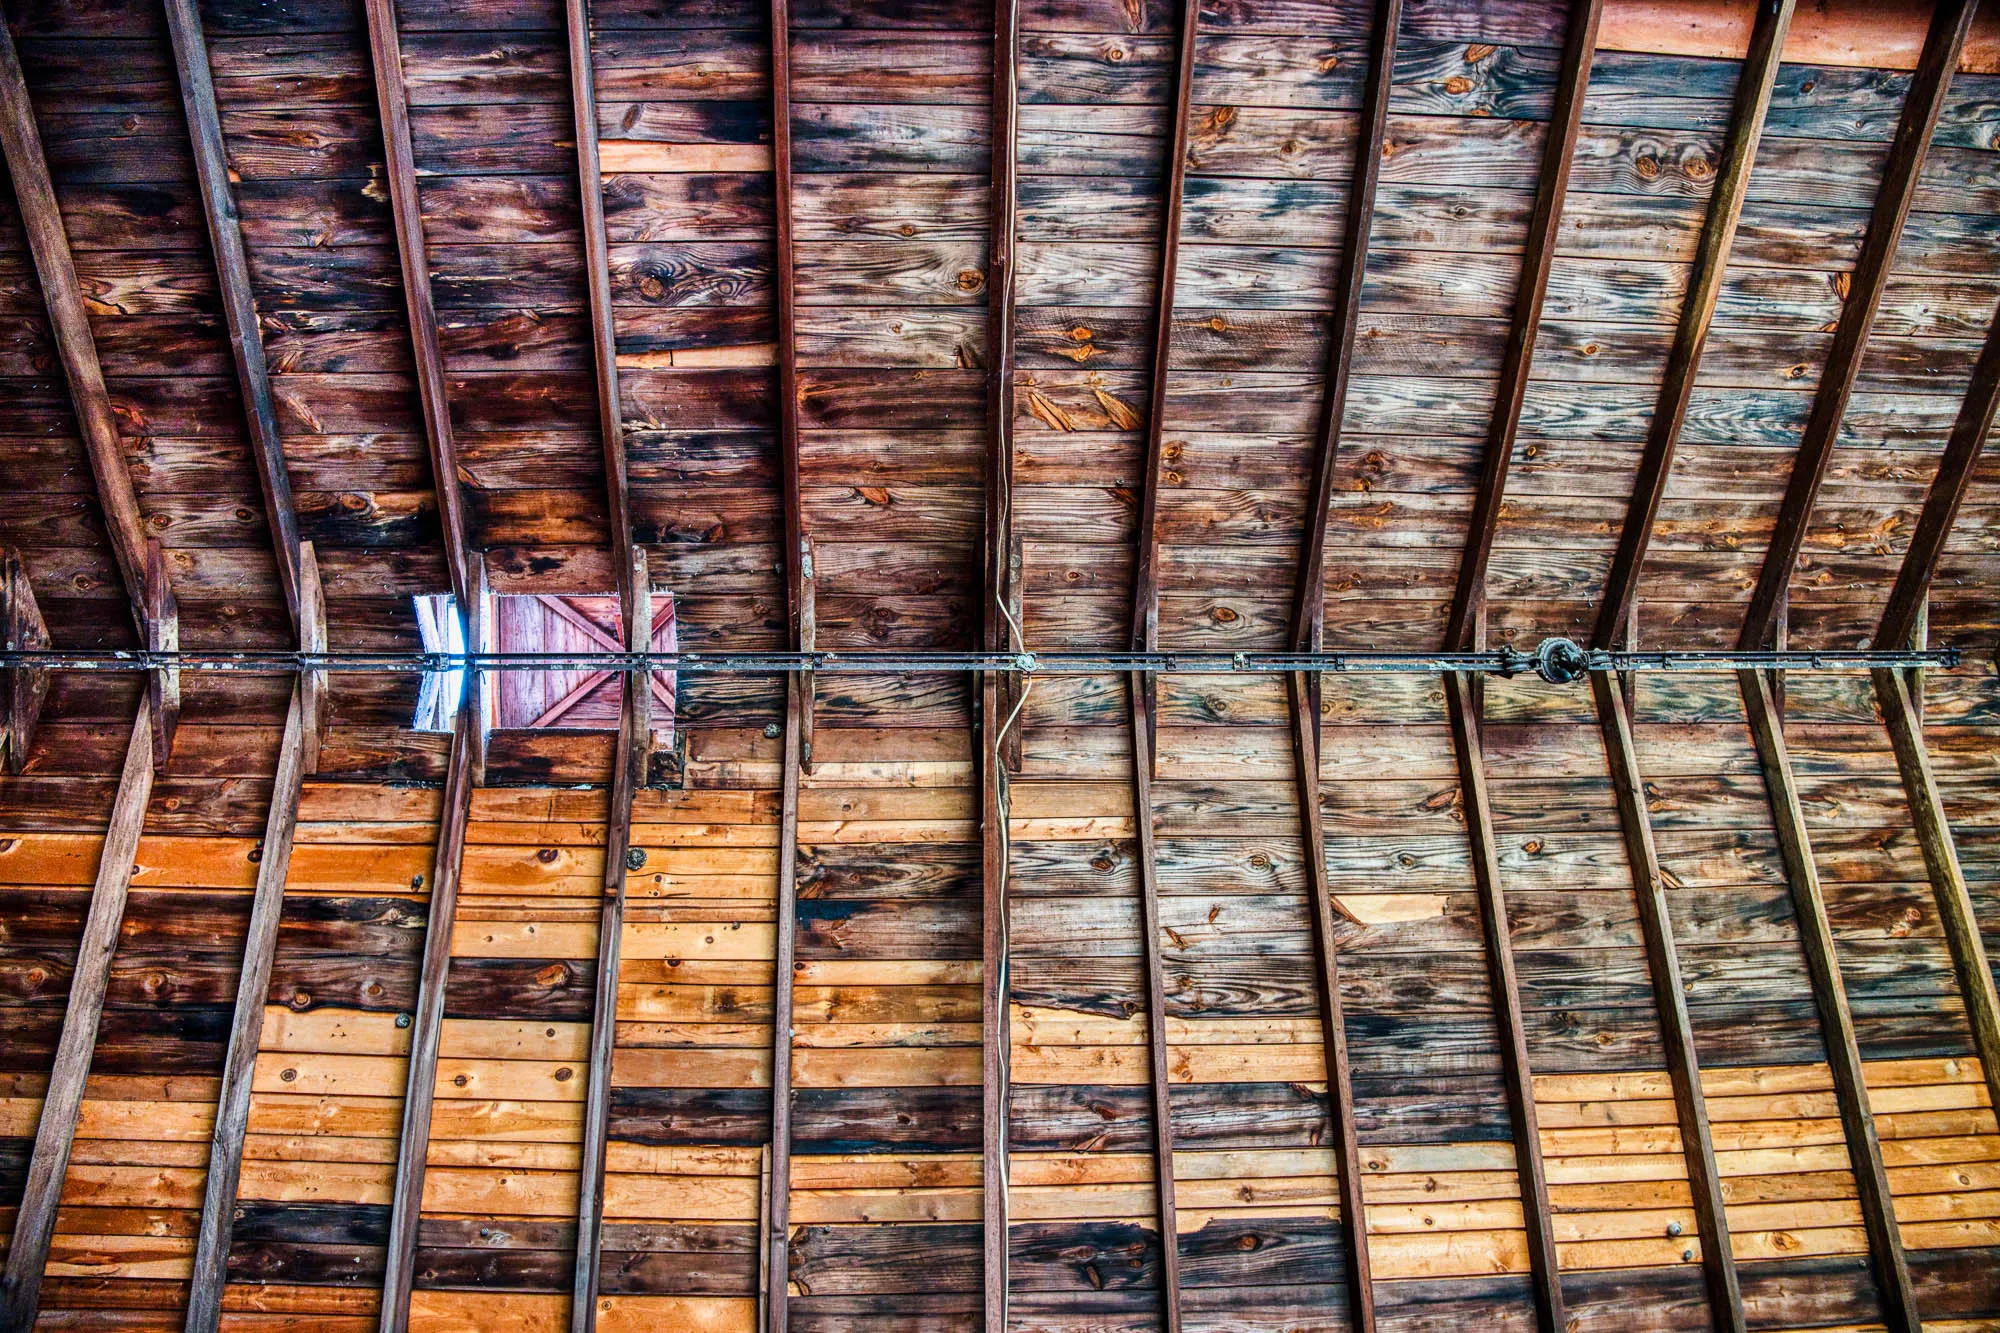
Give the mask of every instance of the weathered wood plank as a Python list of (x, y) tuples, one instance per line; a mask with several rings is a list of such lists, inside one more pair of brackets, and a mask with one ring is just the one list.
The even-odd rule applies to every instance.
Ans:
[[(1148, 1081), (1150, 1085), (1152, 1137), (1155, 1170), (1158, 1235), (1163, 1238), (1177, 1238), (1174, 1142), (1172, 1122), (1164, 972), (1161, 956), (1161, 912), (1152, 811), (1154, 701), (1150, 679), (1134, 673), (1127, 681), (1132, 733), (1132, 767), (1140, 882), (1139, 927), (1144, 967)], [(1180, 1333), (1182, 1326), (1178, 1246), (1169, 1239), (1161, 1248), (1161, 1304), (1167, 1333)]]
[[(773, 971), (772, 1070), (769, 1127), (770, 1196), (765, 1211), (763, 1235), (762, 1299), (769, 1333), (786, 1333), (790, 1323), (787, 1279), (790, 1269), (791, 1170), (794, 1110), (792, 1033), (795, 1020), (794, 966), (797, 955), (799, 821), (803, 708), (798, 674), (787, 673), (779, 822), (779, 853)], [(785, 0), (774, 0), (781, 9)]]
[[(27, 763), (52, 677), (47, 668), (13, 667), (0, 672), (0, 743), (7, 773), (19, 775)], [(50, 647), (49, 632), (36, 600), (31, 580), (18, 551), (8, 548), (0, 552), (0, 647), (10, 650), (36, 650)]]
[[(596, 76), (589, 0), (566, 0), (567, 55), (581, 207), (581, 221), (592, 353), (614, 569), (618, 577), (618, 592), (626, 605), (632, 603), (628, 582), (633, 570), (624, 553), (632, 537), (625, 438), (617, 362), (618, 348), (613, 313), (610, 255), (598, 137)], [(573, 1306), (573, 1317), (594, 1322), (594, 1312), (578, 1316)]]

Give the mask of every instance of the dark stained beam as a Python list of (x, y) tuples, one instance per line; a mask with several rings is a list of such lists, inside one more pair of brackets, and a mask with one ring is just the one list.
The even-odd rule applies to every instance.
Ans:
[(1811, 514), (1821, 488), (1862, 363), (1872, 326), (1895, 259), (1902, 229), (1915, 197), (1928, 148), (1973, 22), (1978, 0), (1938, 0), (1916, 71), (1911, 80), (1864, 240), (1792, 466), (1791, 475), (1759, 576), (1748, 605), (1738, 644), (1751, 650), (1771, 644), (1781, 599), (1789, 587), (1808, 532)]
[(1502, 362), (1495, 405), (1484, 452), (1481, 474), (1444, 639), (1446, 649), (1460, 649), (1472, 643), (1478, 609), (1483, 605), (1485, 575), (1501, 511), (1553, 260), (1602, 12), (1602, 0), (1571, 0), (1565, 43), (1539, 169), (1537, 191), (1526, 238), (1523, 267)]
[(2000, 315), (1996, 315), (1972, 374), (1968, 390), (1960, 408), (1873, 642), (1875, 648), (1896, 649), (1912, 643), (1927, 602), (1932, 580), (1979, 461), (2000, 404)]
[(1992, 1105), (2000, 1108), (2000, 1007), (1978, 917), (1962, 871), (1946, 811), (1924, 739), (1922, 717), (1910, 682), (1897, 670), (1879, 670), (1873, 673), (1877, 698), (1889, 732), (1938, 911), (1938, 917), (1952, 957), (1957, 982)]
[(469, 681), (451, 747), (435, 850), (423, 950), (412, 1022), (406, 1089), (396, 1160), (379, 1323), (382, 1333), (403, 1333), (407, 1328), (435, 1089), (435, 1080), (462, 863), (474, 783), (474, 745), (476, 694)]
[[(651, 729), (652, 676), (650, 672), (626, 672), (621, 675), (620, 727), (609, 801), (588, 1077), (582, 1132), (576, 1250), (570, 1322), (573, 1333), (590, 1333), (596, 1325), (602, 1246), (602, 1214), (627, 873), (643, 863), (643, 850), (632, 856), (631, 825), (635, 793), (645, 784)], [(624, 595), (623, 617), (628, 651), (646, 651), (652, 635), (650, 574), (644, 547), (627, 546), (619, 579)]]
[(1708, 209), (1627, 512), (1603, 594), (1591, 644), (1610, 649), (1630, 627), (1638, 583), (1691, 398), (1713, 315), (1719, 299), (1796, 0), (1776, 0), (1758, 6), (1750, 41), (1739, 75), (1722, 159)]
[(1516, 1158), (1519, 1193), (1523, 1209), (1537, 1329), (1542, 1333), (1564, 1333), (1566, 1316), (1539, 1132), (1539, 1121), (1525, 1036), (1525, 1027), (1483, 761), (1482, 721), (1466, 674), (1450, 672), (1443, 677), (1464, 815), (1470, 844), (1490, 986), (1499, 1031), (1505, 1086)]
[(1918, 1333), (1921, 1324), (1875, 1126), (1858, 1045), (1823, 894), (1784, 735), (1781, 711), (1766, 674), (1749, 669), (1738, 673), (1749, 726), (1759, 756), (1807, 966), (1843, 1132), (1856, 1185), (1885, 1322), (1891, 1333)]
[[(1018, 676), (980, 673), (971, 682), (979, 692), (979, 781), (982, 854), (982, 1278), (984, 1329), (1002, 1331), (1008, 1325), (1009, 1101), (1011, 1095), (1008, 910), (1009, 800), (1005, 729), (1023, 685)], [(1014, 346), (1015, 342), (1015, 236), (1017, 225), (1017, 163), (1019, 0), (995, 0), (994, 15), (987, 334), (986, 477), (983, 539), (984, 591), (981, 644), (989, 651), (1022, 650), (1011, 599), (1018, 574), (1012, 556)]]
[(1639, 912), (1642, 940), (1659, 1020), (1701, 1246), (1703, 1267), (1713, 1326), (1728, 1333), (1745, 1333), (1746, 1317), (1725, 1207), (1723, 1185), (1716, 1163), (1698, 1059), (1667, 899), (1650, 823), (1644, 786), (1623, 691), (1610, 673), (1592, 672), (1590, 676)]
[[(20, 774), (27, 762), (50, 681), (48, 668), (17, 667), (0, 671), (0, 750), (4, 750), (5, 769), (8, 773)], [(0, 648), (9, 651), (48, 649), (51, 639), (33, 592), (32, 581), (16, 549), (0, 550)]]
[(792, 1118), (792, 1032), (794, 1024), (794, 964), (796, 956), (797, 873), (803, 703), (797, 673), (786, 674), (786, 714), (783, 732), (779, 854), (773, 984), (774, 1001), (771, 1097), (770, 1188), (760, 1260), (767, 1333), (785, 1333), (788, 1327), (789, 1203)]
[[(770, 0), (775, 246), (774, 273), (777, 302), (777, 368), (784, 553), (789, 639), (793, 647), (804, 652), (815, 646), (814, 576), (804, 527), (800, 477), (799, 406), (794, 195), (792, 168), (791, 89), (789, 34), (789, 0)], [(813, 692), (809, 678), (801, 692), (801, 762), (809, 771), (812, 764)]]
[(61, 1031), (51, 1067), (0, 1291), (0, 1329), (25, 1330), (35, 1327), (40, 1291), (102, 1014), (155, 771), (150, 700), (142, 699), (134, 722), (106, 832), (70, 984)]
[(1290, 651), (1316, 650), (1324, 638), (1325, 546), (1334, 494), (1335, 475), (1362, 297), (1394, 73), (1402, 0), (1377, 0), (1369, 77), (1358, 122), (1354, 167), (1344, 225), (1328, 346), (1326, 378), (1294, 605), (1290, 623)]
[(302, 684), (294, 690), (282, 738), (265, 828), (217, 1102), (184, 1327), (188, 1333), (211, 1333), (219, 1327), (251, 1101), (253, 1081), (276, 950), (305, 764), (306, 732)]
[(1362, 1183), (1364, 1168), (1358, 1141), (1348, 1044), (1339, 976), (1337, 911), (1327, 866), (1320, 779), (1321, 676), (1296, 672), (1289, 677), (1294, 765), (1312, 913), (1317, 987), (1332, 1113), (1341, 1207), (1342, 1239), (1353, 1328), (1358, 1333), (1374, 1333), (1377, 1324)]
[(1182, 1333), (1174, 1149), (1166, 1024), (1164, 968), (1160, 953), (1161, 935), (1156, 841), (1150, 788), (1154, 758), (1152, 743), (1155, 734), (1153, 693), (1138, 674), (1127, 677), (1132, 726), (1135, 815), (1141, 888), (1141, 924), (1145, 982), (1151, 1112), (1156, 1168), (1157, 1223), (1160, 1249), (1163, 1326), (1167, 1333)]
[(218, 288), (249, 433), (249, 442), (285, 599), (295, 627), (301, 623), (298, 556), (300, 534), (242, 231), (220, 120), (208, 50), (197, 0), (167, 0), (164, 6), (218, 281)]

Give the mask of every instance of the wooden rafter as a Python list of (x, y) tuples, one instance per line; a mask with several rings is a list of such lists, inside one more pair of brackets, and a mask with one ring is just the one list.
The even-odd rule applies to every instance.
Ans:
[[(816, 647), (815, 573), (803, 519), (800, 466), (795, 227), (792, 158), (789, 0), (770, 0), (775, 244), (774, 279), (776, 288), (778, 412), (781, 465), (781, 497), (789, 641), (796, 650), (811, 651)], [(809, 772), (813, 762), (814, 701), (811, 675), (803, 677), (801, 761)]]
[[(326, 653), (329, 647), (326, 608), (314, 544), (301, 542), (299, 554), (300, 650), (311, 653)], [(330, 709), (328, 694), (328, 672), (322, 669), (310, 669), (301, 673), (299, 684), (302, 714), (303, 744), (301, 763), (303, 771), (308, 776), (317, 773)]]
[(238, 209), (227, 158), (206, 39), (197, 0), (166, 0), (165, 11), (216, 272), (231, 355), (235, 366), (248, 429), (250, 448), (275, 553), (280, 582), (295, 628), (301, 625), (299, 558), (300, 535)]
[(1473, 641), (1477, 615), (1484, 602), (1485, 575), (1501, 511), (1556, 247), (1604, 0), (1571, 0), (1565, 44), (1539, 169), (1537, 191), (1527, 233), (1522, 272), (1502, 361), (1495, 405), (1482, 460), (1482, 470), (1443, 644), (1448, 650), (1464, 648)]
[(1447, 673), (1444, 682), (1466, 828), (1470, 841), (1490, 989), (1498, 1023), (1504, 1078), (1515, 1153), (1537, 1325), (1541, 1333), (1563, 1333), (1566, 1319), (1525, 1029), (1483, 759), (1482, 720), (1466, 673)]
[(1141, 923), (1154, 1155), (1157, 1227), (1160, 1252), (1163, 1323), (1166, 1333), (1179, 1333), (1182, 1328), (1174, 1151), (1166, 1026), (1164, 969), (1159, 944), (1161, 932), (1156, 840), (1152, 816), (1151, 785), (1154, 728), (1152, 691), (1141, 687), (1142, 678), (1135, 674), (1130, 679), (1135, 815), (1141, 888)]
[(1720, 296), (1796, 0), (1778, 0), (1758, 7), (1747, 53), (1740, 71), (1720, 168), (1708, 209), (1627, 512), (1602, 597), (1592, 644), (1604, 648), (1614, 647), (1620, 635), (1629, 632), (1641, 572), (1689, 406), (1713, 315)]
[(142, 698), (134, 721), (79, 943), (59, 1038), (50, 1071), (0, 1289), (0, 1329), (25, 1330), (35, 1327), (40, 1291), (105, 1002), (141, 834), (155, 776), (151, 698)]
[[(595, 1328), (601, 1263), (604, 1186), (627, 876), (632, 817), (635, 794), (645, 783), (651, 726), (651, 672), (625, 672), (621, 678), (620, 728), (609, 799), (586, 1101), (583, 1120), (577, 1220), (578, 1229), (570, 1318), (572, 1333), (588, 1333)], [(644, 547), (627, 547), (618, 583), (626, 590), (623, 608), (627, 642), (633, 652), (645, 648), (651, 640), (650, 576)]]
[(1744, 1333), (1746, 1316), (1730, 1235), (1722, 1182), (1716, 1163), (1698, 1058), (1663, 877), (1656, 852), (1644, 784), (1624, 695), (1610, 673), (1593, 672), (1590, 676), (1636, 898), (1643, 945), (1660, 1026), (1696, 1220), (1713, 1326), (1728, 1333)]
[(1758, 671), (1742, 671), (1738, 674), (1750, 729), (1763, 773), (1819, 1022), (1885, 1320), (1892, 1333), (1916, 1333), (1921, 1323), (1872, 1112), (1856, 1035), (1806, 823), (1783, 732), (1782, 716), (1769, 679)]
[(789, 1226), (792, 1113), (792, 1032), (794, 1021), (794, 963), (796, 955), (799, 798), (802, 773), (802, 693), (797, 672), (786, 675), (786, 714), (783, 728), (778, 873), (773, 983), (774, 1001), (771, 1096), (770, 1191), (765, 1213), (760, 1258), (767, 1333), (786, 1333), (788, 1326)]
[[(48, 668), (22, 666), (0, 670), (0, 726), (0, 750), (4, 750), (5, 770), (19, 774), (26, 764), (50, 681)], [(33, 591), (32, 583), (18, 552), (11, 548), (0, 551), (0, 648), (9, 651), (48, 649), (51, 640)]]
[(1766, 555), (1748, 605), (1738, 643), (1747, 650), (1772, 644), (1780, 607), (1803, 548), (1810, 521), (1864, 357), (1870, 332), (1893, 266), (1903, 226), (1916, 195), (1929, 145), (1972, 25), (1978, 0), (1942, 0), (1936, 5), (1917, 70), (1911, 80), (1866, 233), (1802, 435)]
[(1995, 315), (1969, 384), (1873, 642), (1877, 648), (1892, 649), (1910, 644), (1926, 606), (1933, 578), (2000, 406), (2000, 315)]
[(452, 740), (434, 859), (423, 949), (412, 1022), (404, 1101), (396, 1159), (379, 1324), (382, 1333), (403, 1333), (407, 1328), (430, 1133), (438, 1057), (463, 856), (469, 821), (474, 775), (477, 697), (469, 682)]

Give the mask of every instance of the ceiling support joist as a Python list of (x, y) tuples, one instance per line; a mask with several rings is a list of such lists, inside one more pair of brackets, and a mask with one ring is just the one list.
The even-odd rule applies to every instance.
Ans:
[(1602, 12), (1603, 0), (1571, 0), (1565, 43), (1539, 169), (1537, 190), (1526, 238), (1523, 266), (1501, 367), (1495, 404), (1482, 460), (1482, 469), (1445, 634), (1445, 646), (1452, 649), (1472, 643), (1484, 597), (1485, 577), (1502, 506), (1557, 241)]
[(257, 1061), (295, 831), (308, 742), (303, 679), (294, 689), (284, 728), (265, 827), (213, 1127), (185, 1323), (186, 1333), (211, 1333), (219, 1327)]
[(1357, 129), (1354, 167), (1343, 228), (1312, 482), (1290, 628), (1290, 648), (1294, 651), (1317, 650), (1324, 640), (1325, 548), (1334, 494), (1335, 475), (1366, 274), (1367, 258), (1393, 83), (1402, 0), (1377, 0), (1369, 75)]
[(1153, 1137), (1156, 1166), (1155, 1182), (1164, 1333), (1180, 1333), (1182, 1327), (1174, 1150), (1166, 1025), (1164, 969), (1160, 951), (1161, 931), (1156, 841), (1151, 798), (1155, 700), (1147, 682), (1138, 677), (1128, 677), (1132, 730), (1135, 813), (1141, 892), (1141, 923)]
[(1443, 676), (1464, 817), (1470, 842), (1490, 989), (1498, 1025), (1506, 1094), (1516, 1157), (1518, 1187), (1523, 1210), (1537, 1329), (1542, 1333), (1564, 1333), (1566, 1316), (1539, 1132), (1539, 1122), (1507, 912), (1483, 760), (1483, 722), (1470, 679), (1461, 672)]
[(1740, 71), (1720, 168), (1712, 194), (1629, 505), (1601, 600), (1592, 645), (1609, 648), (1629, 633), (1640, 576), (1688, 410), (1711, 323), (1719, 299), (1796, 0), (1759, 4), (1747, 53)]
[[(51, 678), (50, 668), (24, 665), (0, 669), (0, 737), (0, 751), (4, 751), (5, 772), (16, 774), (24, 771)], [(33, 592), (32, 582), (17, 551), (9, 547), (0, 552), (0, 647), (9, 651), (49, 649), (51, 639)]]
[(1782, 715), (1768, 675), (1753, 669), (1737, 673), (1749, 724), (1764, 777), (1832, 1079), (1839, 1115), (1859, 1198), (1870, 1257), (1881, 1298), (1885, 1322), (1892, 1333), (1918, 1333), (1920, 1320), (1872, 1113), (1854, 1027), (1806, 823), (1783, 732)]
[(0, 1328), (25, 1330), (35, 1327), (41, 1286), (106, 997), (143, 825), (156, 773), (151, 698), (140, 699), (107, 828), (71, 979), (61, 1030), (46, 1087), (32, 1153), (0, 1289)]
[(766, 1315), (766, 1333), (787, 1333), (788, 1318), (790, 1168), (793, 1108), (794, 965), (796, 956), (800, 789), (802, 773), (802, 692), (798, 676), (785, 676), (786, 713), (783, 730), (776, 922), (773, 982), (774, 1000), (771, 1095), (770, 1194), (764, 1213), (765, 1232), (760, 1254), (760, 1303)]
[[(92, 471), (99, 507), (142, 644), (156, 652), (179, 649), (178, 611), (160, 542), (147, 537), (123, 451), (74, 262), (31, 100), (10, 30), (0, 22), (0, 139), (71, 396), (78, 428)], [(150, 672), (148, 715), (156, 770), (166, 770), (180, 710), (179, 669), (168, 667)]]
[(295, 629), (301, 625), (299, 550), (301, 540), (238, 209), (225, 148), (208, 49), (197, 0), (165, 0), (165, 11), (215, 266), (224, 318), (245, 412), (250, 448), (275, 552), (280, 583)]
[(1886, 670), (1873, 673), (1876, 695), (1890, 735), (1911, 814), (1930, 879), (1940, 923), (1950, 950), (1957, 982), (1992, 1105), (2000, 1108), (2000, 1006), (1975, 907), (1970, 897), (1941, 794), (1923, 736), (1921, 708), (1910, 681), (1901, 672)]
[(1660, 1025), (1697, 1226), (1713, 1327), (1726, 1333), (1745, 1333), (1746, 1317), (1725, 1207), (1722, 1181), (1716, 1163), (1699, 1064), (1662, 873), (1658, 860), (1626, 699), (1612, 673), (1595, 672), (1590, 677), (1635, 893), (1648, 972)]
[[(651, 731), (652, 677), (646, 673), (625, 673), (621, 679), (620, 725), (609, 800), (586, 1097), (582, 1128), (576, 1249), (570, 1321), (571, 1333), (590, 1333), (596, 1325), (602, 1246), (603, 1200), (627, 873), (643, 864), (644, 852), (632, 856), (631, 827), (635, 794), (645, 783)], [(624, 592), (623, 622), (629, 645), (644, 646), (651, 638), (650, 576), (644, 547), (628, 546), (618, 580)]]
[(1974, 368), (1968, 389), (1947, 441), (1946, 446), (1874, 639), (1874, 646), (1894, 648), (1912, 644), (1927, 605), (1932, 581), (2000, 406), (2000, 315), (1996, 315)]
[[(801, 651), (812, 651), (816, 641), (816, 574), (804, 526), (800, 473), (799, 407), (795, 236), (792, 158), (789, 0), (770, 0), (773, 169), (774, 173), (778, 407), (784, 546), (781, 557), (786, 584), (788, 640)], [(801, 709), (801, 763), (807, 773), (813, 766), (814, 688), (810, 673), (803, 682)]]
[(1938, 0), (1916, 72), (1912, 77), (1863, 243), (1792, 466), (1790, 479), (1738, 640), (1740, 647), (1764, 647), (1774, 642), (1781, 601), (1790, 586), (1808, 531), (1811, 515), (1837, 441), (1846, 410), (1860, 372), (1868, 339), (1897, 253), (1901, 232), (1917, 191), (1927, 151), (1970, 31), (1978, 0)]
[(435, 1091), (435, 1083), (456, 912), (474, 779), (474, 733), (479, 729), (476, 694), (469, 686), (457, 720), (445, 781), (411, 1033), (403, 1111), (397, 1150), (379, 1325), (381, 1333), (404, 1333), (407, 1328)]

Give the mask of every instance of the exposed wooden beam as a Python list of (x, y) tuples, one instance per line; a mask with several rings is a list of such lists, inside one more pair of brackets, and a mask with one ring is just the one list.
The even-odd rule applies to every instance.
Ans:
[(1470, 842), (1490, 988), (1496, 1016), (1524, 1220), (1537, 1327), (1540, 1333), (1564, 1333), (1566, 1316), (1539, 1132), (1539, 1123), (1513, 951), (1483, 761), (1482, 722), (1466, 673), (1448, 673), (1443, 677), (1465, 821)]
[(435, 1090), (435, 1080), (461, 872), (474, 778), (477, 693), (469, 681), (452, 742), (434, 857), (424, 943), (412, 1022), (405, 1095), (393, 1181), (392, 1208), (378, 1327), (385, 1333), (404, 1333), (407, 1327)]
[[(609, 799), (588, 1079), (582, 1131), (576, 1252), (570, 1319), (572, 1333), (588, 1333), (595, 1328), (602, 1252), (602, 1214), (627, 873), (638, 866), (630, 863), (632, 810), (636, 793), (645, 784), (651, 729), (651, 672), (626, 672), (621, 677), (620, 730)], [(625, 593), (623, 622), (629, 651), (644, 651), (651, 642), (651, 586), (645, 548), (628, 546), (618, 582)]]
[(207, 43), (197, 0), (166, 0), (164, 6), (218, 281), (218, 288), (247, 423), (250, 447), (285, 598), (295, 627), (301, 623), (298, 557), (300, 534), (236, 200), (221, 127)]
[[(299, 548), (299, 638), (301, 650), (310, 653), (328, 652), (328, 625), (323, 591), (313, 543), (305, 542)], [(307, 776), (317, 773), (330, 709), (327, 670), (309, 669), (301, 673), (299, 682), (301, 710), (302, 740), (301, 768)]]
[(1154, 757), (1152, 750), (1154, 699), (1145, 679), (1136, 672), (1128, 677), (1133, 749), (1133, 772), (1141, 895), (1141, 922), (1154, 1153), (1158, 1237), (1160, 1246), (1163, 1326), (1167, 1333), (1181, 1333), (1182, 1319), (1180, 1292), (1175, 1169), (1166, 1024), (1164, 967), (1160, 954), (1161, 934), (1156, 844), (1150, 788)]
[(1294, 766), (1312, 914), (1317, 988), (1330, 1099), (1341, 1206), (1342, 1242), (1353, 1327), (1357, 1333), (1374, 1333), (1377, 1324), (1362, 1183), (1365, 1172), (1358, 1141), (1349, 1053), (1339, 975), (1337, 910), (1328, 869), (1321, 802), (1320, 752), (1321, 677), (1296, 672), (1289, 678)]
[[(15, 667), (0, 671), (0, 748), (4, 753), (6, 772), (19, 774), (26, 764), (50, 681), (48, 668)], [(16, 549), (0, 550), (0, 649), (11, 651), (48, 649), (51, 639), (33, 592), (32, 581)]]
[[(815, 634), (811, 561), (804, 527), (800, 477), (799, 406), (795, 240), (792, 159), (789, 0), (770, 0), (773, 161), (775, 212), (774, 276), (777, 299), (777, 366), (783, 532), (789, 643), (797, 650), (810, 651)], [(800, 691), (801, 763), (809, 770), (812, 764), (813, 689)]]
[(1792, 466), (1791, 474), (1762, 567), (1748, 605), (1738, 643), (1744, 649), (1758, 649), (1771, 644), (1781, 598), (1789, 587), (1808, 532), (1811, 514), (1836, 444), (1845, 412), (1860, 372), (1870, 332), (1893, 266), (1902, 230), (1915, 196), (1931, 138), (1971, 28), (1978, 0), (1938, 0), (1918, 68), (1911, 80), (1863, 243)]
[[(1022, 686), (1018, 676), (982, 673), (970, 682), (979, 693), (980, 793), (982, 856), (982, 1255), (983, 1328), (1002, 1333), (1008, 1326), (1009, 1100), (1011, 1095), (1008, 914), (1009, 800), (1005, 729)], [(1016, 240), (1019, 0), (996, 0), (994, 11), (987, 331), (986, 476), (983, 541), (984, 587), (982, 638), (988, 652), (1022, 648), (1012, 599), (1019, 575), (1012, 532)]]
[(1377, 0), (1369, 76), (1363, 97), (1329, 335), (1326, 376), (1298, 576), (1290, 625), (1290, 650), (1296, 652), (1312, 651), (1324, 642), (1325, 547), (1333, 500), (1335, 475), (1360, 310), (1394, 74), (1402, 0)]
[(770, 1190), (760, 1262), (765, 1286), (762, 1296), (769, 1333), (785, 1333), (788, 1327), (789, 1207), (792, 1118), (792, 1039), (794, 1023), (794, 964), (796, 953), (798, 836), (801, 771), (801, 694), (797, 673), (787, 673), (782, 756), (779, 853), (773, 983), (774, 1001), (771, 1097)]
[(1158, 646), (1158, 510), (1164, 461), (1164, 434), (1174, 317), (1179, 244), (1191, 132), (1192, 98), (1197, 53), (1200, 0), (1182, 0), (1175, 88), (1174, 135), (1165, 192), (1164, 227), (1159, 273), (1146, 428), (1145, 458), (1135, 566), (1133, 618), (1129, 645), (1135, 650), (1150, 650)]
[(1604, 590), (1592, 644), (1609, 649), (1630, 626), (1639, 579), (1687, 413), (1713, 315), (1718, 302), (1796, 1), (1769, 0), (1757, 6), (1749, 47), (1739, 73), (1727, 136), (1704, 224), (1628, 508)]
[(2000, 407), (2000, 317), (1998, 313), (1991, 325), (1933, 481), (1873, 641), (1876, 648), (1893, 649), (1910, 644), (1928, 601), (1932, 580)]
[(1877, 698), (1889, 732), (1910, 810), (1929, 876), (1941, 926), (1952, 957), (1955, 975), (1992, 1105), (2000, 1108), (2000, 1005), (1977, 914), (1962, 871), (1946, 811), (1923, 736), (1922, 718), (1909, 681), (1897, 670), (1879, 670), (1873, 673)]
[(1921, 1324), (1872, 1113), (1861, 1059), (1827, 911), (1783, 731), (1781, 713), (1768, 678), (1758, 671), (1741, 671), (1738, 675), (1748, 722), (1765, 781), (1831, 1075), (1885, 1321), (1892, 1333), (1917, 1333)]
[(244, 946), (243, 957), (218, 1094), (184, 1326), (188, 1333), (211, 1333), (219, 1327), (256, 1064), (276, 950), (305, 766), (306, 731), (302, 684), (294, 689), (280, 746)]
[(150, 700), (141, 699), (132, 729), (79, 944), (60, 1034), (48, 1078), (35, 1139), (0, 1288), (0, 1328), (23, 1331), (35, 1327), (40, 1292), (102, 1014), (155, 771)]
[(1644, 784), (1623, 691), (1610, 673), (1592, 672), (1590, 676), (1637, 903), (1643, 944), (1658, 1016), (1696, 1220), (1713, 1326), (1728, 1333), (1745, 1333), (1746, 1317), (1725, 1207), (1722, 1179), (1717, 1167), (1699, 1064), (1665, 889), (1651, 827)]
[(1522, 272), (1515, 300), (1479, 482), (1444, 639), (1446, 650), (1462, 649), (1472, 642), (1476, 615), (1483, 602), (1486, 571), (1503, 502), (1555, 250), (1601, 17), (1603, 0), (1571, 0), (1566, 37), (1539, 169), (1537, 190), (1527, 232)]

